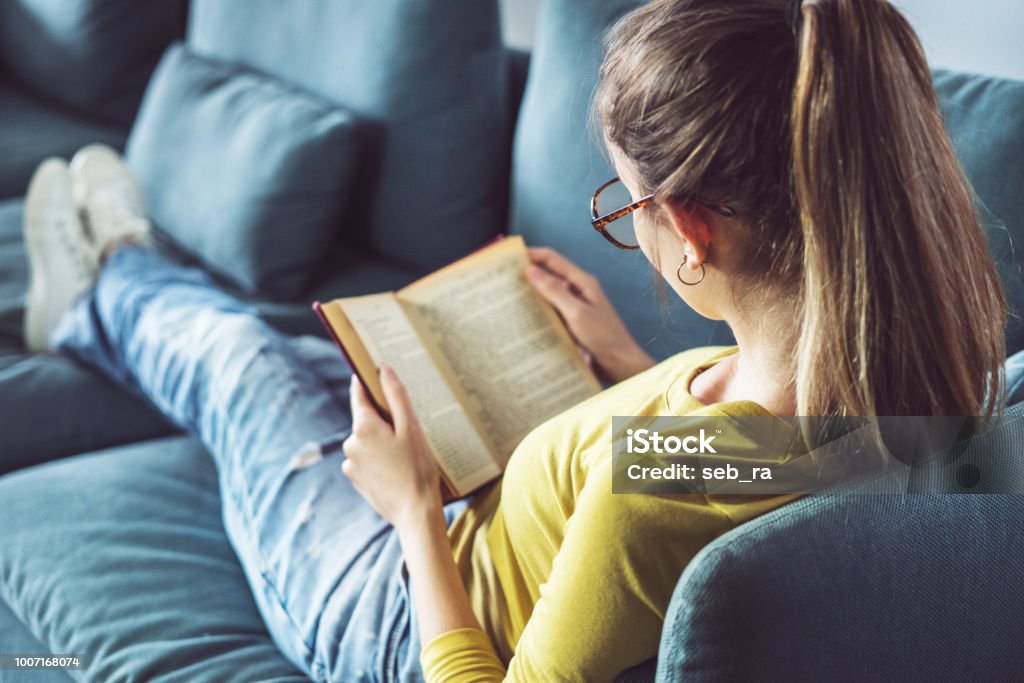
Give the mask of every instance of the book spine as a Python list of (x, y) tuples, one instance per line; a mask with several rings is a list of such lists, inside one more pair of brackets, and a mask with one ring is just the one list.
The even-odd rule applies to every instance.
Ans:
[(330, 336), (340, 350), (347, 363), (364, 388), (364, 392), (368, 397), (378, 414), (390, 424), (393, 424), (391, 416), (377, 401), (371, 392), (365, 389), (369, 386), (362, 375), (357, 368), (351, 357), (343, 344), (328, 321), (322, 310), (322, 306), (321, 302), (317, 301), (311, 305), (314, 311), (328, 332)]

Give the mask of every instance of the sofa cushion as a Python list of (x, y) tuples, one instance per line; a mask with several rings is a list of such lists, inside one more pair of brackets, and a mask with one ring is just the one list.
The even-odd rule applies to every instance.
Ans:
[(44, 158), (51, 156), (69, 158), (80, 148), (90, 143), (101, 142), (117, 148), (122, 148), (128, 129), (97, 122), (86, 117), (70, 113), (67, 109), (47, 103), (15, 86), (4, 78), (0, 78), (0, 110), (3, 114), (3, 133), (0, 137), (0, 199), (24, 195), (33, 171)]
[(1021, 495), (892, 494), (816, 496), (796, 501), (720, 537), (695, 556), (677, 585), (662, 632), (658, 678), (659, 683), (759, 680), (858, 681), (1016, 680), (1020, 672), (1024, 594), (1018, 587), (1024, 564), (1024, 538), (1018, 532), (1024, 501)]
[(948, 130), (962, 164), (978, 195), (980, 213), (987, 226), (990, 245), (997, 260), (1011, 310), (1011, 316), (1007, 331), (1008, 353), (1024, 349), (1024, 252), (1020, 249), (1024, 241), (1024, 114), (1024, 82), (939, 70), (934, 73), (934, 82), (941, 101)]
[(420, 0), (336, 0), (332, 2), (309, 0), (283, 3), (242, 0), (194, 0), (189, 11), (188, 44), (197, 53), (244, 64), (310, 89), (355, 111), (360, 117), (373, 122), (373, 162), (361, 174), (359, 219), (348, 224), (344, 239), (421, 273), (441, 266), (487, 241), (504, 228), (508, 165), (506, 129), (506, 69), (496, 0), (448, 0), (439, 3)]
[(659, 360), (683, 348), (733, 342), (726, 325), (708, 321), (684, 305), (669, 289), (666, 304), (659, 306), (657, 275), (641, 253), (616, 250), (590, 227), (588, 203), (593, 191), (615, 174), (588, 116), (601, 58), (601, 33), (615, 20), (642, 2), (635, 0), (547, 0), (540, 13), (527, 86), (516, 133), (513, 164), (511, 230), (524, 236), (528, 244), (551, 246), (597, 276), (637, 340)]
[(0, 201), (0, 473), (86, 451), (172, 433), (174, 429), (145, 401), (128, 394), (105, 379), (65, 358), (51, 354), (29, 354), (23, 351), (21, 336), (24, 295), (27, 283), (27, 268), (21, 230), (22, 200)]
[(162, 0), (142, 4), (134, 0), (11, 0), (0, 3), (0, 63), (11, 76), (47, 98), (113, 123), (130, 124), (146, 82), (164, 47), (184, 30), (187, 0)]
[(146, 400), (126, 392), (107, 379), (63, 356), (51, 354), (30, 354), (15, 350), (2, 350), (0, 354), (0, 473), (6, 472), (86, 451), (172, 434), (179, 430), (161, 416)]
[[(16, 653), (29, 655), (48, 656), (52, 654), (49, 650), (32, 635), (0, 599), (0, 653)], [(71, 683), (72, 679), (67, 671), (56, 669), (34, 671), (31, 676), (31, 683)], [(25, 673), (9, 669), (0, 669), (0, 683), (22, 683), (25, 679)]]
[(22, 349), (22, 331), (24, 315), (24, 301), (27, 288), (28, 276), (27, 256), (23, 240), (23, 201), (19, 199), (0, 200), (0, 349)]
[(328, 248), (335, 240), (352, 196), (350, 182), (356, 174), (359, 157), (358, 128), (354, 116), (337, 106), (271, 78), (216, 61), (191, 55), (181, 44), (170, 47), (149, 84), (137, 121), (128, 140), (126, 158), (139, 179), (155, 224), (185, 250), (198, 256), (208, 268), (228, 277), (247, 291), (261, 291), (279, 298), (299, 295)]
[(50, 653), (87, 653), (91, 659), (84, 680), (155, 680), (172, 672), (175, 679), (197, 681), (302, 681), (307, 680), (279, 654), (263, 626), (242, 571), (221, 526), (216, 471), (201, 447), (186, 438), (174, 438), (73, 458), (0, 478), (5, 522), (0, 527), (0, 598)]

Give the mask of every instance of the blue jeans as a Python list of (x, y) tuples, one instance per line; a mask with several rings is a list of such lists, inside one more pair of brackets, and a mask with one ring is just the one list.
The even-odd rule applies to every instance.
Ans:
[[(102, 372), (149, 399), (160, 411), (203, 441), (217, 467), (225, 528), (250, 584), (266, 626), (283, 654), (316, 681), (421, 680), (420, 644), (396, 531), (370, 507), (341, 472), (342, 442), (352, 426), (348, 400), (349, 372), (338, 351), (325, 341), (311, 338), (285, 339), (257, 317), (252, 310), (218, 289), (204, 272), (176, 265), (154, 251), (126, 246), (109, 255), (93, 290), (72, 309), (54, 333), (54, 347)], [(449, 524), (467, 503), (462, 501), (445, 507)]]

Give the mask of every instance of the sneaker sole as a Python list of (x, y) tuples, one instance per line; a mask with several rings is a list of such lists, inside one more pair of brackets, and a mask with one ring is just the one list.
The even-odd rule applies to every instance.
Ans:
[(24, 220), (24, 239), (29, 265), (30, 274), (25, 307), (24, 342), (27, 349), (38, 352), (49, 350), (49, 334), (54, 324), (53, 309), (62, 310), (59, 305), (67, 305), (65, 301), (76, 293), (68, 292), (55, 307), (46, 284), (53, 281), (52, 274), (54, 267), (47, 257), (48, 249), (45, 218), (41, 213), (43, 206), (55, 200), (66, 201), (71, 212), (71, 185), (66, 162), (52, 157), (43, 162), (32, 177), (26, 197)]

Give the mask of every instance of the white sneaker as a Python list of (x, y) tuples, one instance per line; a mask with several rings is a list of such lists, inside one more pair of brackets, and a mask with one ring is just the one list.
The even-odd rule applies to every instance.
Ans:
[(71, 181), (66, 161), (51, 157), (40, 165), (30, 181), (24, 208), (24, 240), (28, 256), (30, 273), (24, 324), (25, 347), (33, 351), (45, 351), (50, 348), (49, 337), (61, 318), (95, 281), (99, 266), (96, 254), (83, 230), (72, 200)]
[(102, 254), (112, 245), (123, 242), (130, 242), (146, 245), (150, 243), (150, 224), (146, 217), (146, 211), (142, 193), (134, 177), (119, 154), (113, 148), (100, 144), (93, 144), (80, 149), (70, 162), (70, 170), (74, 202), (80, 213), (82, 223), (98, 254)]

